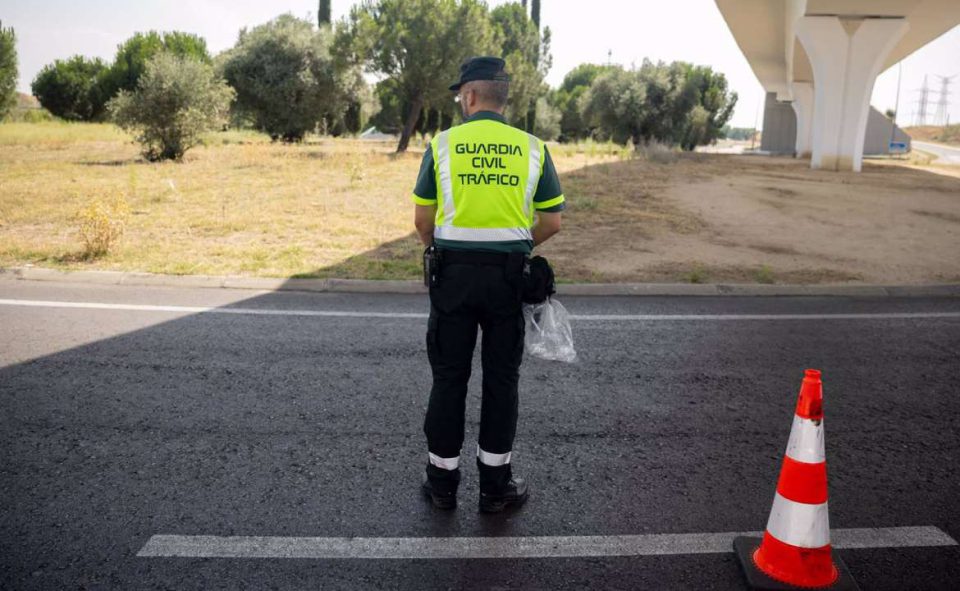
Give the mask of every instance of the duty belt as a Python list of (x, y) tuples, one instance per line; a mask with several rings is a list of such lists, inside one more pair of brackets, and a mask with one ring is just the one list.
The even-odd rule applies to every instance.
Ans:
[(475, 251), (441, 249), (439, 255), (440, 260), (442, 265), (453, 264), (492, 265), (502, 266), (506, 265), (511, 256), (516, 257), (523, 253), (502, 253)]

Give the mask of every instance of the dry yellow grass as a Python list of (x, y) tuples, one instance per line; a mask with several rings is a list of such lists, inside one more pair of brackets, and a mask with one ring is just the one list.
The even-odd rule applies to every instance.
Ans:
[[(147, 163), (127, 136), (110, 125), (46, 124), (0, 124), (0, 266), (34, 265), (67, 269), (100, 269), (182, 274), (412, 279), (419, 276), (421, 248), (412, 231), (411, 193), (423, 149), (416, 141), (408, 154), (394, 155), (394, 143), (316, 137), (297, 147), (273, 144), (260, 134), (244, 132), (211, 133), (205, 145), (188, 152), (184, 163)], [(539, 249), (554, 265), (562, 281), (628, 281), (806, 283), (861, 281), (883, 283), (960, 281), (960, 263), (955, 256), (960, 204), (960, 180), (921, 162), (889, 161), (865, 163), (863, 174), (811, 171), (807, 162), (790, 159), (695, 153), (651, 160), (610, 144), (551, 145), (569, 206), (561, 235)], [(76, 215), (83, 207), (122, 195), (129, 207), (122, 238), (104, 256), (86, 257)]]
[[(410, 278), (418, 276), (420, 247), (412, 233), (412, 206), (409, 200), (423, 149), (417, 144), (406, 154), (394, 155), (394, 143), (316, 137), (301, 146), (272, 144), (260, 134), (232, 132), (208, 136), (207, 146), (188, 151), (184, 163), (149, 163), (139, 158), (138, 147), (112, 125), (52, 124), (0, 124), (0, 266), (31, 264), (57, 268), (127, 270), (180, 274), (227, 274), (269, 276), (332, 276), (352, 278)], [(131, 209), (122, 240), (104, 256), (91, 260), (85, 256), (75, 214), (93, 199), (123, 193)], [(557, 163), (561, 171), (617, 158), (617, 147), (590, 145), (558, 154)]]
[(915, 140), (924, 141), (929, 141), (952, 145), (960, 145), (960, 123), (948, 126), (916, 126), (904, 128), (904, 130), (909, 136)]

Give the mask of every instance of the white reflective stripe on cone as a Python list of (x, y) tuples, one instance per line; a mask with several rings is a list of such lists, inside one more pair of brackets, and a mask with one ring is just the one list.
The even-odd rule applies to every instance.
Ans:
[(830, 543), (828, 514), (828, 503), (816, 504), (809, 504), (790, 501), (776, 492), (766, 529), (768, 533), (782, 542), (793, 546), (807, 548), (820, 548)]
[(500, 454), (490, 453), (483, 450), (478, 445), (477, 450), (477, 456), (481, 463), (488, 466), (502, 466), (510, 463), (512, 452), (509, 452)]
[(526, 228), (471, 228), (441, 225), (435, 228), (434, 236), (439, 239), (483, 242), (502, 241), (533, 240), (530, 230)]
[(821, 419), (818, 424), (813, 420), (799, 417), (795, 415), (786, 451), (786, 455), (799, 462), (812, 463), (820, 463), (825, 461), (823, 424)]
[(429, 461), (432, 465), (445, 470), (454, 470), (458, 468), (460, 456), (458, 456), (451, 458), (442, 458), (432, 453), (427, 452), (429, 456)]

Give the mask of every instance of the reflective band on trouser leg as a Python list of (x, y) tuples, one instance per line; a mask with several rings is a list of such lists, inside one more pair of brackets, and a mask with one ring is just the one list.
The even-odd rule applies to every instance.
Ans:
[(432, 453), (428, 453), (430, 465), (446, 470), (454, 470), (458, 468), (459, 465), (460, 455), (452, 458), (442, 458)]
[(531, 215), (531, 210), (534, 193), (539, 182), (541, 167), (541, 157), (539, 141), (535, 136), (529, 135), (529, 162), (528, 177), (524, 195), (524, 214), (529, 218)]
[(445, 225), (452, 225), (456, 211), (453, 194), (450, 151), (449, 146), (449, 130), (441, 133), (437, 139), (437, 161), (441, 192), (443, 196), (443, 218), (442, 223)]
[(478, 445), (477, 450), (477, 456), (481, 463), (488, 466), (502, 466), (510, 463), (512, 451), (500, 454), (491, 453), (483, 450)]
[(817, 421), (800, 417), (795, 414), (786, 451), (786, 455), (800, 462), (817, 463), (825, 461), (823, 420)]
[(525, 228), (468, 228), (443, 225), (435, 227), (434, 237), (441, 239), (465, 241), (484, 242), (532, 240), (532, 235), (529, 229)]

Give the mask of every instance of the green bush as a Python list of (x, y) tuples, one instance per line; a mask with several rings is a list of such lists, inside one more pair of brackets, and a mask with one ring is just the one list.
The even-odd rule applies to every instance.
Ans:
[(187, 58), (183, 58), (164, 52), (149, 60), (134, 92), (121, 91), (107, 106), (114, 121), (125, 130), (134, 131), (143, 148), (143, 154), (149, 160), (180, 159), (187, 150), (201, 143), (201, 134), (221, 127), (227, 122), (230, 104), (235, 92), (221, 79), (216, 76), (212, 66)]
[(556, 140), (560, 136), (561, 130), (561, 121), (562, 113), (548, 101), (544, 96), (537, 100), (537, 106), (535, 112), (535, 121), (534, 132), (537, 136), (546, 141)]
[(102, 92), (105, 100), (109, 100), (121, 90), (134, 91), (141, 76), (145, 71), (147, 62), (161, 52), (167, 52), (179, 57), (190, 58), (205, 63), (210, 63), (211, 59), (204, 39), (194, 34), (176, 31), (160, 33), (153, 31), (145, 33), (137, 33), (118, 46), (117, 52), (109, 71), (104, 74), (102, 81)]
[(288, 14), (248, 31), (242, 29), (237, 45), (222, 56), (218, 56), (225, 79), (235, 89), (237, 98), (234, 110), (251, 118), (257, 128), (267, 133), (274, 140), (301, 141), (307, 132), (313, 131), (324, 118), (336, 118), (346, 111), (345, 90), (357, 82), (356, 76), (339, 76), (330, 52), (332, 34), (327, 26), (316, 30), (311, 23)]
[(105, 113), (106, 98), (102, 89), (102, 79), (108, 67), (98, 58), (90, 59), (77, 55), (67, 60), (56, 60), (42, 69), (35, 78), (31, 86), (32, 92), (37, 98), (42, 106), (55, 116), (74, 121), (94, 121), (101, 120)]
[(48, 111), (42, 108), (15, 108), (6, 115), (5, 121), (23, 123), (41, 123), (54, 121), (55, 117)]

